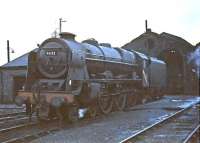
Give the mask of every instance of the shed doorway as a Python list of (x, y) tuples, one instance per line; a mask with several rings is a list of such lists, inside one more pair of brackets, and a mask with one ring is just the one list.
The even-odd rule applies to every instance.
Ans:
[(13, 78), (13, 97), (14, 95), (13, 100), (14, 100), (17, 94), (17, 91), (22, 90), (23, 87), (26, 80), (26, 78), (22, 76), (16, 76), (14, 77)]
[(183, 57), (179, 51), (175, 49), (168, 49), (163, 51), (162, 51), (159, 57), (162, 60), (166, 62), (167, 68), (167, 93), (170, 94), (179, 94), (183, 93), (184, 85), (184, 64)]

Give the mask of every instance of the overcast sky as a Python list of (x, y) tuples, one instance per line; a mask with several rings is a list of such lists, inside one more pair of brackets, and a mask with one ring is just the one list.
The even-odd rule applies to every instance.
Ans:
[(35, 48), (37, 43), (40, 43), (47, 38), (49, 38), (58, 26), (58, 19), (61, 17), (68, 21), (63, 24), (63, 30), (77, 34), (77, 40), (81, 41), (87, 38), (94, 38), (101, 42), (109, 42), (113, 45), (119, 47), (140, 35), (145, 31), (144, 21), (148, 18), (149, 27), (156, 33), (167, 32), (181, 37), (188, 41), (194, 45), (200, 41), (200, 0), (125, 0), (0, 0), (0, 65), (1, 65), (7, 62), (6, 49), (6, 40), (10, 39), (10, 46), (14, 49), (15, 53), (11, 55), (11, 60)]

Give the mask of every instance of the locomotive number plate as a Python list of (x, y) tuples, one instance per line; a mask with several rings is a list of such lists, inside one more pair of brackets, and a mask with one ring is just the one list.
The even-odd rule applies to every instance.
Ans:
[(46, 55), (49, 56), (56, 56), (57, 54), (57, 52), (55, 51), (46, 51)]

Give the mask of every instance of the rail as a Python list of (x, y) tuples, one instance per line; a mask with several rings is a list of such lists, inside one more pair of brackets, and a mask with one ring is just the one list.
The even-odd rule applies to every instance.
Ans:
[(183, 142), (184, 143), (188, 143), (195, 133), (198, 132), (199, 128), (200, 130), (200, 124), (198, 124), (195, 129), (191, 131), (191, 133), (187, 136)]
[(149, 126), (148, 126), (132, 135), (121, 141), (119, 142), (122, 143), (127, 143), (131, 142), (132, 139), (135, 138), (140, 135), (143, 134), (151, 129), (156, 127), (166, 122), (171, 119), (175, 118), (176, 117), (187, 110), (191, 109), (193, 106), (200, 103), (200, 101), (195, 103), (194, 103), (189, 106), (178, 111), (163, 119), (158, 121), (158, 122), (155, 123)]

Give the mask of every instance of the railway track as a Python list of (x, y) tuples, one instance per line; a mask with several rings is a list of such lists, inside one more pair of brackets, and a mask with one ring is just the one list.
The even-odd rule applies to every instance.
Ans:
[[(53, 134), (57, 131), (61, 130), (64, 127), (65, 128), (73, 128), (74, 126), (69, 124), (60, 128), (58, 122), (56, 122), (49, 124), (50, 123), (48, 120), (47, 122), (39, 123), (38, 122), (32, 123), (26, 123), (15, 126), (13, 126), (9, 128), (5, 128), (0, 130), (0, 142), (5, 143), (12, 143), (25, 142), (25, 143), (29, 142), (33, 140), (49, 134)], [(147, 131), (139, 131), (139, 132), (135, 134), (135, 138), (136, 137), (148, 131), (149, 130), (159, 126), (165, 123), (171, 119), (174, 119), (179, 116), (183, 113), (189, 110), (194, 106), (192, 105), (188, 107), (180, 110), (175, 113), (171, 114), (171, 116), (163, 119), (164, 121), (157, 122), (157, 126), (155, 122), (155, 124), (148, 127), (144, 129), (143, 130), (147, 129), (145, 130)], [(76, 127), (83, 126), (89, 124), (93, 122), (93, 120), (89, 119), (78, 122), (76, 125)], [(134, 135), (131, 136), (125, 140), (121, 141), (121, 143), (127, 142), (129, 143), (133, 142)], [(98, 117), (99, 120), (101, 120), (101, 117)]]
[[(6, 119), (8, 118), (4, 118), (3, 121), (0, 121), (0, 132), (1, 130), (2, 129), (7, 128), (18, 125), (26, 123), (30, 122), (29, 121), (29, 117), (28, 117), (24, 115), (25, 116), (19, 116), (13, 117)], [(36, 120), (36, 116), (33, 116), (32, 121), (35, 121)]]
[(0, 119), (3, 118), (8, 117), (12, 117), (18, 115), (25, 115), (27, 113), (23, 111), (20, 112), (11, 113), (5, 114), (0, 114)]
[[(170, 127), (179, 129), (178, 130), (178, 131), (173, 134), (175, 135), (181, 132), (184, 132), (184, 130), (187, 130), (187, 134), (184, 134), (184, 137), (189, 136), (180, 142), (182, 142), (187, 143), (188, 141), (195, 132), (196, 134), (196, 130), (199, 130), (199, 125), (199, 121), (196, 121), (196, 126), (193, 119), (192, 121), (191, 119), (194, 115), (192, 114), (195, 114), (195, 118), (198, 118), (199, 114), (199, 109), (192, 109), (195, 107), (199, 104), (199, 102), (193, 104), (174, 113), (169, 116), (162, 119), (153, 124), (148, 126), (126, 138), (119, 143), (137, 143), (135, 142), (141, 143), (145, 141), (150, 143), (153, 142), (163, 142), (163, 139), (166, 139), (167, 135), (167, 133), (160, 134), (163, 130), (163, 132), (168, 129), (165, 129), (170, 126)], [(191, 118), (185, 119), (178, 119), (180, 118), (184, 118), (184, 116), (188, 116)], [(172, 134), (172, 130), (169, 130), (168, 135), (171, 131)], [(156, 141), (152, 139), (155, 137), (156, 139)], [(183, 123), (179, 125), (182, 121)], [(157, 140), (162, 139), (159, 141)], [(170, 141), (173, 142), (173, 140)], [(197, 128), (198, 126), (198, 129), (195, 128)]]
[(56, 119), (52, 121), (47, 120), (47, 121), (39, 123), (39, 122), (23, 124), (16, 126), (12, 126), (12, 127), (0, 130), (0, 142), (3, 143), (27, 143), (33, 140), (50, 134), (54, 134), (56, 132), (67, 128), (68, 129), (76, 127), (82, 127), (95, 122), (98, 120), (101, 120), (105, 117), (103, 116), (97, 116), (95, 119), (95, 120), (92, 118), (85, 118), (81, 120), (74, 124), (68, 123), (61, 125), (59, 123), (57, 119)]
[(57, 123), (52, 123), (51, 121), (48, 121), (44, 122), (32, 122), (24, 123), (17, 125), (6, 128), (1, 129), (0, 132), (0, 142), (3, 143), (8, 143), (29, 142), (27, 141), (32, 140), (51, 133), (56, 131), (59, 130), (58, 125)]
[[(0, 130), (0, 142), (3, 143), (26, 143), (30, 142), (35, 139), (51, 134), (53, 134), (56, 132), (67, 128), (68, 129), (76, 127), (80, 127), (85, 126), (91, 123), (95, 122), (95, 120), (99, 120), (100, 120), (104, 117), (100, 116), (98, 116), (94, 121), (94, 119), (89, 118), (81, 120), (75, 124), (68, 123), (63, 125), (60, 125), (59, 122), (55, 122), (59, 120), (56, 120), (56, 119), (52, 121), (47, 121), (40, 123), (37, 122), (33, 123), (29, 123), (22, 125), (16, 126), (10, 127), (12, 128), (3, 129), (2, 131)], [(5, 138), (1, 138), (1, 137), (3, 137)]]
[(2, 115), (0, 118), (0, 124), (5, 121), (8, 121), (13, 120), (17, 118), (19, 118), (26, 117), (26, 116), (25, 112), (19, 112), (21, 113), (17, 113)]
[[(14, 113), (1, 115), (0, 120), (0, 131), (5, 128), (7, 128), (18, 125), (23, 124), (29, 122), (29, 117), (24, 113), (26, 112), (18, 112)], [(33, 116), (33, 121), (35, 121), (36, 120), (36, 116)]]
[[(29, 122), (29, 118), (26, 114), (25, 112), (15, 112), (17, 113), (12, 113), (0, 115), (0, 141), (1, 143), (4, 142), (22, 142), (22, 139), (28, 138), (29, 137), (30, 139), (31, 135), (30, 134), (26, 134), (26, 133), (28, 130), (32, 130), (32, 128), (42, 125), (37, 122), (36, 121), (36, 116), (33, 116), (32, 118), (32, 122)], [(36, 135), (36, 134), (37, 133), (33, 134)], [(21, 133), (18, 133), (19, 132)], [(38, 133), (39, 135), (39, 132)], [(23, 135), (25, 136), (22, 136)]]
[[(86, 125), (92, 122), (94, 122), (94, 120), (90, 118), (85, 118), (87, 119), (80, 120), (78, 123), (74, 124), (69, 123), (61, 125), (60, 124), (58, 121), (58, 119), (54, 119), (53, 121), (47, 120), (41, 122), (37, 122), (25, 123), (14, 126), (7, 128), (0, 129), (0, 142), (3, 143), (25, 143), (29, 142), (33, 140), (49, 134), (53, 134), (57, 131), (61, 130), (64, 128), (73, 128), (74, 126), (79, 127)], [(101, 118), (101, 116), (99, 116), (95, 119), (97, 119)]]

